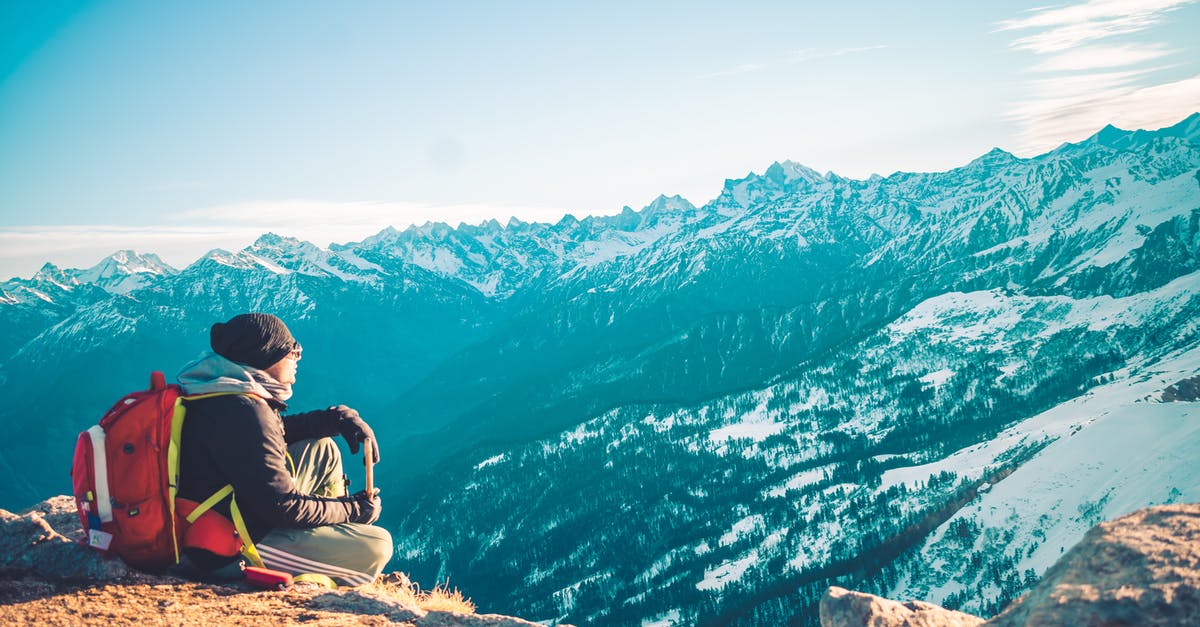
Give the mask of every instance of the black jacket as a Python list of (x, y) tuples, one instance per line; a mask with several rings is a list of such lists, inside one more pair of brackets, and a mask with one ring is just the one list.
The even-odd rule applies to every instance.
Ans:
[[(286, 456), (287, 445), (300, 440), (337, 435), (336, 414), (323, 410), (282, 417), (278, 414), (281, 404), (246, 395), (226, 395), (188, 401), (181, 438), (179, 497), (200, 503), (227, 484), (232, 484), (237, 502), (253, 541), (257, 542), (273, 528), (309, 528), (352, 521), (359, 513), (359, 504), (351, 497), (332, 498), (312, 496), (297, 492)], [(229, 501), (228, 497), (213, 509), (229, 517)]]

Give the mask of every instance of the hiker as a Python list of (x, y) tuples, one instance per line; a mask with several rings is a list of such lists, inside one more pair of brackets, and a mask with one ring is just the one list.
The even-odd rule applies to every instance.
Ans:
[[(202, 525), (207, 512), (189, 530), (184, 542), (185, 565), (217, 578), (240, 576), (241, 559), (228, 537), (238, 535), (208, 533), (210, 526), (226, 530), (238, 512), (264, 566), (294, 574), (325, 574), (340, 585), (361, 585), (374, 580), (392, 556), (392, 539), (385, 529), (371, 525), (380, 517), (381, 501), (378, 494), (346, 494), (341, 455), (331, 436), (342, 435), (355, 455), (366, 438), (375, 444), (373, 431), (354, 409), (340, 405), (317, 411), (281, 416), (290, 398), (302, 349), (282, 320), (268, 313), (247, 313), (210, 327), (211, 351), (182, 369), (177, 378), (187, 395), (218, 394), (189, 401), (182, 430), (178, 503), (201, 503), (228, 485), (233, 486), (233, 502), (226, 497), (211, 511), (224, 517)], [(371, 451), (378, 462), (378, 446), (369, 446), (363, 452)]]

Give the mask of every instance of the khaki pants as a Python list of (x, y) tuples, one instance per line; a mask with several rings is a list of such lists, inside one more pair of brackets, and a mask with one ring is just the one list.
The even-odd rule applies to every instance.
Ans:
[[(358, 523), (344, 523), (307, 529), (275, 529), (255, 545), (266, 567), (294, 574), (316, 573), (328, 576), (340, 585), (358, 586), (374, 581), (391, 557), (394, 550), (390, 534), (384, 528)], [(336, 497), (345, 495), (341, 455), (336, 443), (330, 438), (293, 443), (287, 450), (294, 463), (293, 473), (297, 491), (318, 496)]]

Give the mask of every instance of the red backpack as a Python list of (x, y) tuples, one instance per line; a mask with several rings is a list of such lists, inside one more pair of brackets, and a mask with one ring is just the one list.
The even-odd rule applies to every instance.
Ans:
[[(177, 509), (180, 439), (185, 411), (184, 401), (208, 396), (184, 396), (180, 385), (167, 385), (162, 372), (152, 372), (149, 390), (131, 393), (115, 403), (94, 426), (78, 435), (72, 469), (73, 491), (86, 543), (99, 551), (116, 555), (133, 567), (156, 570), (178, 563), (181, 546), (198, 546), (230, 555), (240, 551), (257, 565), (262, 565), (245, 529), (235, 500), (232, 505), (233, 522), (209, 508), (233, 492), (229, 485), (201, 504), (179, 499)], [(188, 532), (194, 525), (197, 533)]]

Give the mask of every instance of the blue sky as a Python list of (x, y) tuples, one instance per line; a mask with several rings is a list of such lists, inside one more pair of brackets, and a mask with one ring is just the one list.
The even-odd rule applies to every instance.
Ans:
[(427, 221), (547, 220), (643, 207), (659, 194), (680, 194), (699, 205), (715, 197), (724, 181), (787, 159), (850, 177), (953, 168), (997, 146), (1026, 157), (1084, 137), (1110, 122), (1124, 128), (1160, 128), (1200, 109), (1200, 4), (1193, 0), (1105, 0), (982, 2), (655, 2), (566, 3), (562, 2), (35, 2), (0, 0), (0, 278), (31, 275), (44, 262), (86, 268), (121, 247), (156, 253), (180, 267), (212, 247), (241, 248), (267, 230), (324, 244), (362, 239), (388, 225), (402, 228)]

